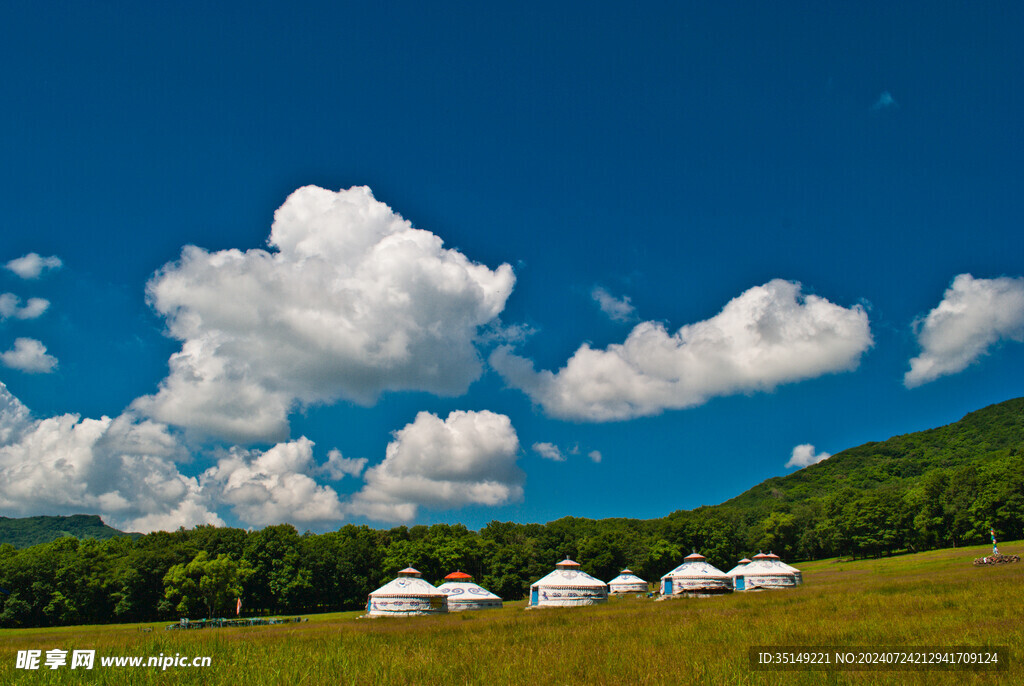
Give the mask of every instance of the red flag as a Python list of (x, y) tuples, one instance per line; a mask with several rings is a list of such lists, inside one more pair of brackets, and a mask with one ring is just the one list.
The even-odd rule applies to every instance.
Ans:
[(240, 612), (242, 604), (240, 597), (237, 599), (236, 608), (236, 616), (240, 615)]

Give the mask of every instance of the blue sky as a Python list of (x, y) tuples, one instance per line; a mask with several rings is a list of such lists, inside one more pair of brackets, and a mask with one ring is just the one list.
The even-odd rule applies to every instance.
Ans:
[(65, 4), (43, 11), (31, 3), (8, 3), (0, 23), (0, 158), (4, 209), (0, 265), (0, 515), (97, 513), (118, 527), (146, 530), (209, 522), (255, 527), (285, 521), (320, 532), (348, 521), (371, 524), (548, 520), (563, 516), (650, 518), (728, 499), (764, 479), (848, 447), (954, 421), (970, 410), (1020, 395), (1024, 358), (1024, 253), (1021, 235), (1021, 8), (1013, 4), (864, 3), (839, 9), (808, 3), (522, 4), (513, 6), (308, 3)]

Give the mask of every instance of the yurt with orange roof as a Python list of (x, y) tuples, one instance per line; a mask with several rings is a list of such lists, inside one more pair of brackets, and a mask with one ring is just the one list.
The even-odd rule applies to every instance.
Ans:
[(647, 593), (649, 590), (647, 582), (634, 574), (629, 568), (623, 569), (619, 576), (618, 576), (608, 582), (609, 594)]
[(546, 607), (590, 605), (607, 602), (608, 585), (582, 571), (580, 564), (567, 558), (558, 564), (555, 570), (531, 585), (529, 607)]
[(399, 571), (396, 578), (368, 595), (367, 616), (404, 616), (448, 613), (447, 596), (422, 578), (421, 572), (411, 567)]
[(733, 585), (732, 578), (706, 561), (706, 557), (694, 552), (684, 559), (683, 563), (665, 575), (661, 579), (661, 589), (662, 599), (687, 596), (701, 597), (729, 593), (733, 592)]
[(493, 593), (473, 582), (472, 576), (460, 571), (456, 571), (444, 577), (444, 583), (436, 588), (447, 597), (448, 611), (452, 612), (493, 609), (499, 609), (503, 607), (502, 599)]
[(802, 583), (802, 575), (798, 570), (782, 562), (779, 556), (772, 553), (766, 554), (760, 553), (753, 557), (752, 561), (732, 576), (736, 591), (747, 591), (777, 589), (792, 588)]

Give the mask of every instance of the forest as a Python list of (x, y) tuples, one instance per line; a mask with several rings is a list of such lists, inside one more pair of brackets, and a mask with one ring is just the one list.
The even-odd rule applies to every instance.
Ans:
[(254, 531), (208, 526), (99, 540), (67, 537), (21, 549), (0, 544), (0, 627), (22, 627), (154, 620), (234, 615), (240, 598), (242, 615), (301, 614), (362, 608), (371, 592), (411, 564), (433, 583), (456, 569), (472, 574), (477, 582), (508, 601), (523, 598), (531, 582), (548, 573), (558, 561), (571, 556), (587, 572), (607, 582), (627, 566), (647, 581), (656, 581), (695, 549), (723, 571), (760, 550), (775, 552), (788, 562), (836, 557), (859, 558), (987, 542), (991, 527), (1001, 540), (1024, 539), (1024, 398), (982, 409), (951, 425), (853, 448), (787, 476), (769, 480), (728, 502), (650, 520), (562, 518), (543, 525), (493, 521), (477, 532), (460, 525), (401, 526), (385, 530), (350, 524), (323, 534), (301, 533), (287, 523)]

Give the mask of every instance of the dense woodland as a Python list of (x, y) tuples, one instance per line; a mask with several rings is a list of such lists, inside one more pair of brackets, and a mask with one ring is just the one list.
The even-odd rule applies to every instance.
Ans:
[(1024, 398), (972, 412), (956, 424), (853, 448), (785, 477), (770, 479), (731, 501), (653, 520), (564, 518), (543, 525), (492, 522), (476, 533), (460, 525), (404, 526), (382, 531), (350, 524), (328, 534), (303, 533), (286, 524), (255, 531), (210, 527), (100, 540), (67, 537), (22, 549), (0, 544), (0, 627), (143, 621), (234, 614), (236, 598), (242, 598), (243, 614), (298, 614), (364, 607), (368, 593), (411, 564), (432, 582), (457, 569), (470, 573), (483, 585), (507, 600), (523, 598), (530, 583), (550, 571), (555, 563), (569, 555), (594, 576), (608, 581), (627, 566), (649, 581), (656, 580), (695, 548), (721, 569), (731, 568), (739, 557), (771, 549), (789, 562), (835, 556), (856, 557), (983, 543), (991, 526), (1003, 541), (1024, 538)]

